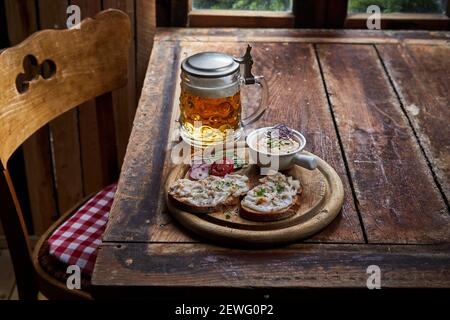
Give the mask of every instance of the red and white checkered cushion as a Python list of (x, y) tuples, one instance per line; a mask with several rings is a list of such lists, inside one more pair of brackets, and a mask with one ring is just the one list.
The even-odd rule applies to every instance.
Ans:
[(117, 186), (116, 183), (105, 188), (88, 201), (73, 215), (59, 227), (51, 236), (48, 240), (49, 249), (49, 253), (65, 264), (79, 266), (82, 272), (89, 275), (92, 273), (97, 254), (97, 249), (101, 243), (101, 239), (106, 227), (110, 210), (114, 197)]

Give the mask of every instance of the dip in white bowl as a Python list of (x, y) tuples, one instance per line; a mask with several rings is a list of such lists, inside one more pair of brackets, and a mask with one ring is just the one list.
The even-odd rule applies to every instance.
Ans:
[(266, 127), (255, 130), (247, 136), (246, 141), (249, 147), (256, 155), (257, 163), (260, 167), (265, 168), (270, 167), (271, 170), (280, 171), (286, 170), (290, 168), (295, 164), (311, 170), (317, 169), (317, 160), (314, 156), (306, 155), (301, 153), (306, 144), (306, 140), (302, 134), (295, 130), (288, 128), (288, 134), (274, 135), (267, 133), (274, 130), (275, 127)]
[(295, 152), (300, 148), (300, 143), (294, 138), (287, 138), (271, 137), (267, 136), (267, 132), (260, 132), (256, 137), (256, 149), (267, 154), (281, 155), (290, 153)]

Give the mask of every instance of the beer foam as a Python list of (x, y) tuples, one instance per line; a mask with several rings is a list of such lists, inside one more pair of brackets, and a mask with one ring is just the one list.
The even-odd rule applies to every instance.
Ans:
[(219, 87), (212, 88), (195, 86), (188, 83), (182, 83), (182, 87), (185, 91), (202, 98), (213, 98), (217, 99), (218, 98), (229, 97), (235, 95), (239, 90), (239, 83), (234, 83), (230, 84)]

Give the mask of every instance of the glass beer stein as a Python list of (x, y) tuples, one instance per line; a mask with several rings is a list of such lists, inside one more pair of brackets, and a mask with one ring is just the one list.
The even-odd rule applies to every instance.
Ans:
[[(188, 143), (194, 146), (204, 147), (215, 144), (219, 144), (239, 139), (245, 126), (259, 119), (266, 109), (268, 100), (268, 88), (263, 76), (253, 76), (251, 69), (253, 64), (250, 45), (248, 46), (246, 53), (242, 58), (236, 58), (220, 52), (202, 52), (189, 57), (182, 61), (180, 107), (180, 114), (181, 136)], [(262, 91), (259, 107), (249, 117), (242, 118), (241, 92), (241, 85), (258, 85)], [(244, 65), (244, 75), (240, 73), (240, 64)]]

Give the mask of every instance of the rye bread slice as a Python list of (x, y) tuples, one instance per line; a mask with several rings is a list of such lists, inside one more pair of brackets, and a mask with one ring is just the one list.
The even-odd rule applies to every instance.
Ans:
[(264, 222), (277, 221), (285, 219), (290, 217), (295, 214), (295, 210), (292, 208), (295, 204), (297, 200), (298, 196), (295, 196), (291, 205), (281, 210), (268, 212), (264, 212), (255, 210), (246, 206), (241, 202), (240, 209), (240, 214), (243, 218), (254, 221)]

